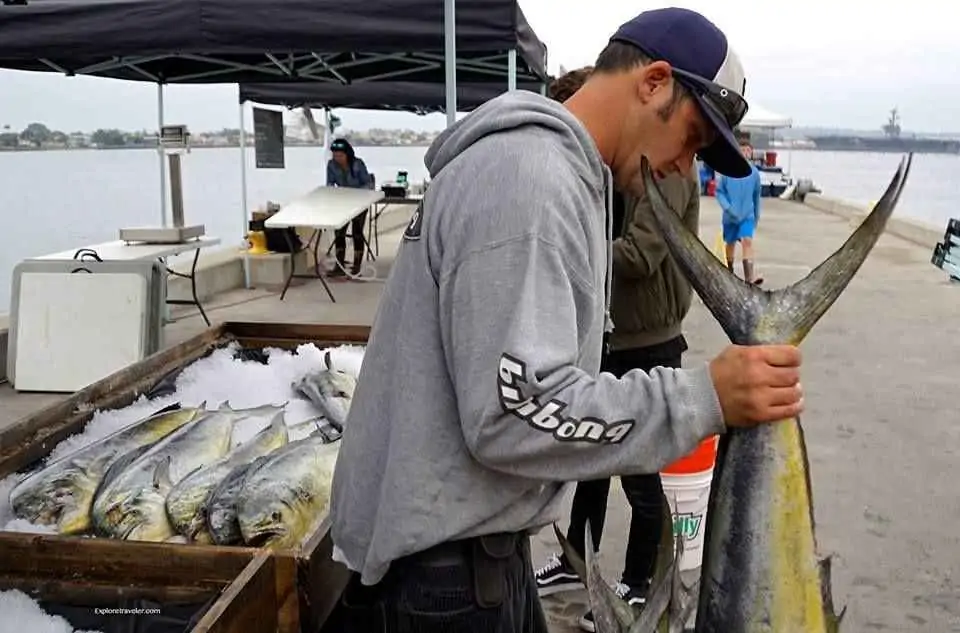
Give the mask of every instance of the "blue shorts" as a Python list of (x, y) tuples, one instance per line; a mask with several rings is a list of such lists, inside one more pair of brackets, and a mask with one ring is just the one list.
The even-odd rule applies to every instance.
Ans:
[(755, 222), (751, 217), (738, 223), (728, 223), (724, 222), (722, 225), (723, 239), (726, 244), (731, 244), (739, 241), (744, 238), (754, 238)]

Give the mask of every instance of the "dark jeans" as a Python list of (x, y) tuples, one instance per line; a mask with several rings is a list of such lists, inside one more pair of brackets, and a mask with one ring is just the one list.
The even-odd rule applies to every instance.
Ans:
[[(363, 255), (365, 249), (364, 232), (364, 227), (369, 210), (365, 210), (351, 221), (350, 227), (352, 238), (354, 253), (357, 256)], [(346, 239), (347, 227), (346, 226), (335, 231), (334, 241), (335, 249), (340, 252), (345, 252), (346, 248)]]
[(539, 599), (531, 563), (528, 536), (513, 534), (493, 537), (448, 543), (394, 562), (384, 579), (374, 587), (362, 586), (358, 574), (353, 574), (324, 631), (340, 633), (549, 633)]
[[(623, 476), (619, 479), (632, 510), (622, 581), (633, 588), (644, 589), (653, 572), (661, 533), (662, 513), (662, 487), (659, 474)], [(574, 496), (567, 539), (583, 557), (585, 546), (585, 526), (589, 520), (595, 547), (599, 550), (605, 519), (610, 483), (610, 478), (578, 482)], [(604, 360), (602, 369), (620, 377), (632, 369), (648, 371), (658, 366), (680, 368), (682, 353), (688, 348), (685, 339), (681, 336), (654, 346), (611, 352)]]

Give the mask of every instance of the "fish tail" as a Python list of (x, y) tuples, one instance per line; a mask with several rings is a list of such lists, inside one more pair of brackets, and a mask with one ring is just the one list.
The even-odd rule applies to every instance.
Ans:
[(586, 561), (579, 555), (554, 522), (554, 530), (565, 557), (587, 588), (589, 602), (598, 631), (620, 631), (626, 631), (635, 621), (632, 609), (615, 593), (613, 589), (602, 577), (589, 523), (587, 523), (585, 537), (585, 547)]
[(699, 580), (687, 588), (682, 581), (679, 564), (684, 548), (682, 534), (674, 534), (672, 511), (665, 495), (661, 494), (662, 515), (661, 536), (654, 574), (643, 611), (631, 627), (628, 633), (682, 633), (693, 612), (698, 594)]
[(741, 280), (714, 257), (700, 239), (682, 223), (678, 214), (672, 211), (659, 189), (647, 161), (643, 160), (642, 168), (646, 191), (651, 201), (652, 212), (674, 260), (732, 341), (737, 344), (781, 343), (797, 345), (838, 298), (860, 267), (882, 233), (901, 195), (911, 166), (913, 153), (903, 159), (885, 192), (868, 216), (840, 248), (801, 280), (785, 288), (770, 293)]
[(827, 623), (827, 633), (839, 633), (840, 626), (846, 612), (846, 606), (844, 606), (838, 614), (835, 610), (832, 593), (832, 576), (831, 572), (832, 562), (832, 557), (828, 556), (819, 561), (819, 567), (820, 581), (825, 622)]

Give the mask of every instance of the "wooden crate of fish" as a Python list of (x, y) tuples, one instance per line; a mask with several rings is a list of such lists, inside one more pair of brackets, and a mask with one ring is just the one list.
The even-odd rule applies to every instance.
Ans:
[(75, 543), (79, 551), (106, 544), (122, 549), (152, 544), (159, 557), (188, 555), (215, 558), (226, 549), (251, 556), (262, 549), (269, 550), (276, 577), (274, 592), (280, 631), (316, 630), (326, 620), (346, 579), (346, 568), (332, 561), (326, 513), (342, 427), (356, 383), (369, 327), (227, 322), (119, 372), (34, 415), (0, 436), (0, 537), (36, 544), (36, 532), (55, 533)]
[[(24, 631), (85, 630), (112, 633), (140, 630), (199, 633), (274, 633), (278, 628), (275, 586), (275, 560), (268, 552), (222, 548), (212, 557), (196, 550), (167, 551), (163, 545), (148, 543), (120, 543), (104, 539), (78, 539), (50, 536), (36, 536), (24, 539), (17, 534), (0, 533), (0, 614)], [(60, 617), (66, 621), (57, 626)]]

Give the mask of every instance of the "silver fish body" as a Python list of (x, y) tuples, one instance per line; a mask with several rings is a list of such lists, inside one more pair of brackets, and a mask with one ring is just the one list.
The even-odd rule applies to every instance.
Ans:
[(292, 442), (274, 452), (255, 469), (246, 474), (237, 502), (237, 517), (244, 542), (249, 545), (276, 548), (291, 548), (298, 544), (316, 528), (326, 513), (329, 504), (333, 474), (339, 449), (339, 442), (329, 444), (321, 434), (315, 434), (306, 438)]
[(221, 458), (229, 451), (234, 425), (239, 421), (263, 410), (261, 408), (238, 411), (222, 407), (215, 411), (209, 412), (151, 446), (131, 452), (115, 462), (105, 476), (94, 500), (91, 514), (95, 530), (102, 535), (126, 540), (163, 541), (175, 535), (166, 513), (165, 500), (173, 486), (190, 473)]
[[(251, 462), (237, 465), (222, 480), (211, 493), (206, 505), (206, 531), (217, 545), (235, 545), (244, 542), (238, 518), (238, 503), (247, 475), (257, 471), (262, 464), (269, 460), (275, 451), (259, 457)], [(309, 435), (317, 435), (327, 443), (331, 443), (330, 434), (332, 429), (324, 424), (324, 419), (312, 419), (293, 426), (296, 428), (302, 425), (314, 425), (318, 427)], [(338, 438), (340, 433), (333, 432)]]
[(331, 363), (330, 354), (328, 351), (325, 357), (327, 368), (307, 375), (294, 384), (294, 388), (308, 398), (318, 410), (338, 431), (342, 432), (353, 397), (357, 382), (356, 378), (350, 374), (333, 368)]
[(214, 462), (191, 473), (174, 485), (165, 500), (167, 514), (174, 531), (192, 541), (212, 542), (210, 535), (206, 533), (206, 520), (207, 506), (211, 493), (236, 466), (246, 464), (286, 444), (288, 440), (288, 432), (284, 420), (283, 411), (275, 415), (270, 424), (248, 441)]
[(60, 534), (80, 534), (91, 529), (90, 514), (95, 493), (104, 475), (114, 462), (128, 452), (154, 443), (196, 419), (203, 411), (203, 405), (197, 408), (180, 408), (176, 405), (162, 410), (81, 449), (46, 465), (17, 484), (10, 493), (10, 503), (16, 516), (39, 525), (55, 525)]

